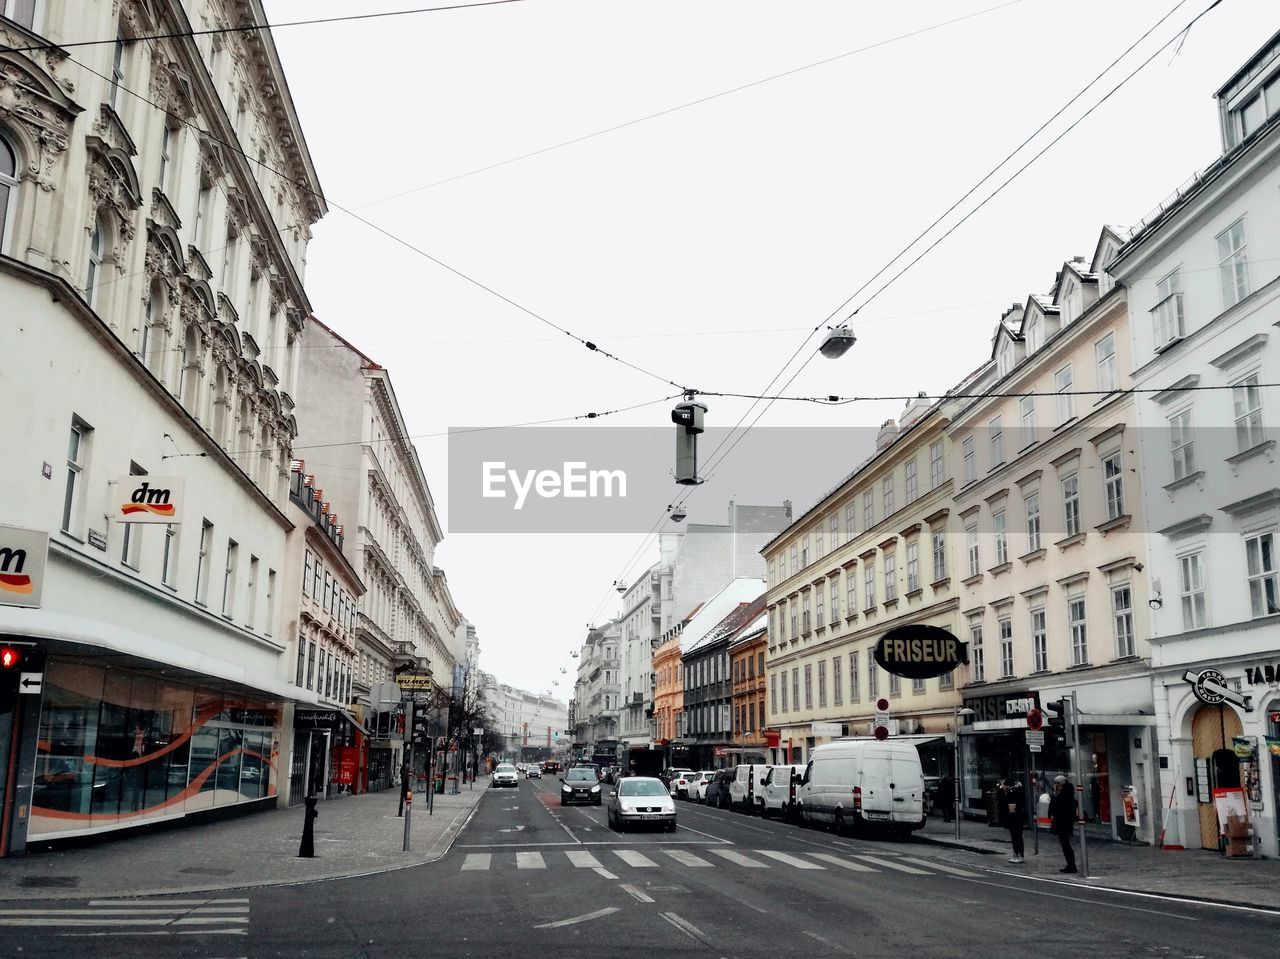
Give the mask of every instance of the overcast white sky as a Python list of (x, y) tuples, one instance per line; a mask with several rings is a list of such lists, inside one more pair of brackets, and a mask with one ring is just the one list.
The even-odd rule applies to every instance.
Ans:
[[(516, 302), (667, 378), (708, 390), (759, 393), (805, 336), (904, 245), (1171, 8), (1176, 0), (1025, 0), (1000, 6), (1003, 0), (527, 0), (496, 7), (277, 29), (275, 38), (331, 211), (315, 230), (306, 278), (315, 313), (389, 369), (412, 434), (440, 434), (452, 427), (517, 423), (627, 406), (667, 395), (672, 389), (603, 358), (333, 207), (346, 207)], [(858, 345), (840, 361), (813, 361), (790, 391), (866, 395), (945, 390), (984, 360), (1002, 307), (1048, 288), (1063, 259), (1091, 254), (1102, 223), (1133, 223), (1219, 152), (1213, 91), (1280, 26), (1273, 0), (1228, 0), (1194, 27), (1176, 56), (1168, 49), (857, 317)], [(631, 577), (657, 559), (652, 548), (624, 571), (641, 534), (448, 534), (437, 555), (460, 608), (479, 630), (483, 667), (508, 683), (567, 697), (584, 625), (617, 612), (614, 577)], [(422, 187), (983, 9), (978, 16), (429, 189)], [(837, 409), (775, 404), (763, 425), (870, 426), (898, 413), (900, 403), (866, 403)], [(794, 466), (748, 454), (730, 458), (689, 502), (691, 520), (722, 522), (738, 473)], [(1047, 142), (1212, 1), (1188, 0), (1153, 36), (1035, 142)], [(671, 469), (670, 402), (582, 426), (651, 426), (656, 470)], [(442, 435), (416, 441), (443, 521), (447, 516), (447, 443)], [(353, 5), (332, 0), (266, 0), (273, 22), (349, 14)], [(745, 401), (712, 399), (708, 422), (729, 427), (745, 412)], [(797, 480), (796, 509), (806, 508), (818, 492)], [(409, 9), (425, 3), (384, 0), (368, 9)]]

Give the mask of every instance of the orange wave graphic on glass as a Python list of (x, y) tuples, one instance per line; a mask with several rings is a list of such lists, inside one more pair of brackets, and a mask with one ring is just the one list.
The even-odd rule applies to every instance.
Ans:
[(148, 504), (134, 503), (133, 502), (122, 504), (121, 509), (122, 514), (127, 515), (143, 512), (148, 512), (159, 516), (170, 517), (175, 516), (175, 506), (172, 504)]
[(23, 594), (31, 594), (33, 590), (33, 582), (30, 576), (25, 574), (14, 574), (2, 573), (0, 577), (0, 588), (8, 592)]

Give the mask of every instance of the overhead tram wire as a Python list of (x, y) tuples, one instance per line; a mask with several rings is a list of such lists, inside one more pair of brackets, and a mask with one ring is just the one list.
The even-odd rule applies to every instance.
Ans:
[[(241, 24), (232, 26), (144, 35), (127, 38), (132, 41), (192, 38), (201, 36), (276, 30), (289, 27), (390, 18), (523, 3), (529, 0), (476, 0), (476, 2), (459, 3), (445, 6), (416, 8), (407, 10), (387, 11), (261, 24)], [(117, 43), (118, 37), (113, 38), (55, 43), (34, 44), (22, 47), (6, 48), (9, 52), (24, 53), (85, 47)]]

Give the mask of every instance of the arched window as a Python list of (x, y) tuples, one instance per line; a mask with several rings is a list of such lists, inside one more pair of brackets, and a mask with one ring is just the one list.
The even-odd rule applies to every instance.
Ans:
[(103, 251), (105, 244), (104, 227), (100, 216), (95, 216), (93, 231), (90, 238), (89, 257), (85, 288), (85, 298), (91, 307), (95, 306), (95, 297), (103, 260)]
[(12, 209), (16, 206), (17, 186), (17, 159), (16, 152), (2, 134), (0, 134), (0, 253), (7, 249), (7, 227)]

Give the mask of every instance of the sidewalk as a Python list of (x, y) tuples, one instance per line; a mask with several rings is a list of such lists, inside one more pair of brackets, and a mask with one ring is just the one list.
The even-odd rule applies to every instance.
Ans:
[(425, 794), (416, 794), (411, 823), (411, 852), (402, 852), (404, 820), (397, 817), (398, 790), (320, 801), (315, 826), (315, 858), (297, 858), (306, 809), (301, 805), (215, 823), (109, 840), (96, 845), (41, 852), (0, 860), (0, 901), (190, 893), (299, 882), (375, 873), (430, 862), (442, 857), (486, 791), (484, 780), (473, 788), (463, 787), (459, 795), (435, 795), (434, 814), (428, 815)]
[[(914, 840), (932, 845), (940, 858), (998, 872), (1067, 881), (1094, 887), (1177, 896), (1205, 901), (1280, 910), (1280, 859), (1228, 859), (1212, 851), (1196, 850), (1170, 851), (1147, 845), (1132, 845), (1090, 838), (1088, 842), (1089, 874), (1063, 875), (1058, 870), (1065, 864), (1057, 838), (1044, 830), (1039, 835), (1039, 855), (1035, 855), (1035, 833), (1025, 832), (1025, 864), (1008, 864), (1012, 851), (1008, 831), (969, 820), (962, 822), (960, 843), (955, 840), (954, 824), (932, 816), (924, 829), (912, 835)], [(1082, 864), (1078, 835), (1075, 844), (1078, 867)]]

